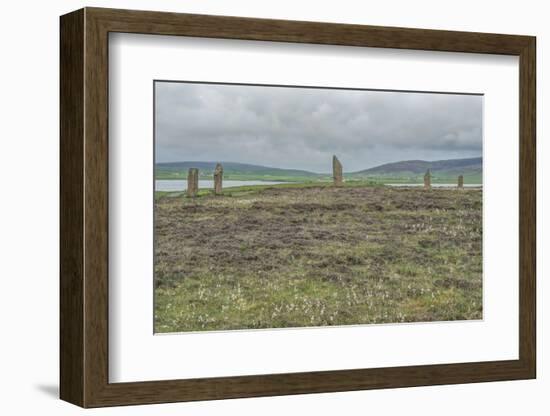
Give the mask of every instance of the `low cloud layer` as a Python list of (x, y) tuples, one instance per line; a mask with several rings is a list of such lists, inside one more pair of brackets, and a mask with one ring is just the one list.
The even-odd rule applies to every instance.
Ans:
[(324, 172), (330, 171), (332, 154), (336, 154), (343, 163), (345, 171), (355, 171), (390, 162), (412, 159), (433, 160), (480, 156), (482, 152), (482, 96), (466, 95), (272, 87), (157, 82), (155, 86), (156, 94), (156, 129), (155, 134), (156, 162), (191, 161), (227, 161)]

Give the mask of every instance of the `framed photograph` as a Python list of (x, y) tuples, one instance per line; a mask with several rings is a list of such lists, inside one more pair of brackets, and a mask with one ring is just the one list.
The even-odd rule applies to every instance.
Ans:
[(83, 407), (92, 407), (526, 379), (536, 378), (535, 173), (535, 37), (461, 32), (91, 8), (61, 16), (61, 147), (60, 398)]

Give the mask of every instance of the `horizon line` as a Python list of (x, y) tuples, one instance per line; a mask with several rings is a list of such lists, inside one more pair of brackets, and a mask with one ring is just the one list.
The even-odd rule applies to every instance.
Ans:
[[(301, 171), (314, 174), (330, 174), (330, 172), (316, 172), (298, 168), (284, 168), (246, 162), (239, 162), (224, 160), (226, 161), (208, 160), (178, 160), (180, 161), (164, 162), (155, 162), (154, 165), (185, 163), (218, 163), (222, 164), (227, 163), (237, 164), (255, 166), (273, 169), (284, 170), (292, 170)], [(358, 170), (350, 171), (347, 173), (353, 173), (376, 168), (386, 165), (407, 162), (421, 162), (430, 163), (452, 161), (474, 159), (483, 159), (483, 155), (473, 157), (429, 160), (415, 159), (400, 160), (392, 162), (388, 162), (377, 165), (371, 167)]]

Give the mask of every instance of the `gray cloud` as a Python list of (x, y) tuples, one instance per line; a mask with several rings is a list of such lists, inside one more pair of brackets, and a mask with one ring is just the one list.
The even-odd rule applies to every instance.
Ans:
[(332, 154), (337, 154), (347, 171), (359, 170), (384, 163), (408, 159), (432, 160), (480, 156), (482, 151), (482, 97), (471, 95), (297, 88), (156, 82), (156, 162), (196, 160), (194, 161), (228, 161), (325, 172), (329, 172)]

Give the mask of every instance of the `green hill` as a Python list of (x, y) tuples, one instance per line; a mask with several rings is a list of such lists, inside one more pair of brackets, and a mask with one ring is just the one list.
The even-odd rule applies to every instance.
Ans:
[[(313, 181), (323, 179), (327, 176), (303, 170), (275, 168), (257, 165), (229, 162), (219, 162), (223, 165), (225, 179), (242, 180), (269, 180), (294, 181), (298, 182), (305, 181)], [(160, 163), (156, 164), (156, 170), (155, 175), (156, 179), (186, 179), (189, 168), (199, 168), (199, 178), (204, 178), (211, 179), (217, 162), (195, 161), (185, 161), (181, 162)]]
[(413, 160), (390, 163), (359, 171), (346, 174), (346, 177), (357, 179), (362, 179), (366, 178), (391, 182), (399, 182), (408, 183), (421, 182), (426, 171), (430, 169), (432, 176), (432, 181), (441, 183), (446, 182), (454, 183), (459, 175), (463, 175), (466, 183), (482, 183), (482, 157), (476, 158), (456, 159), (432, 161)]
[[(344, 176), (347, 181), (358, 180), (365, 180), (388, 183), (421, 183), (426, 170), (430, 168), (433, 183), (455, 183), (458, 175), (464, 175), (465, 184), (482, 184), (482, 157), (477, 158), (441, 160), (435, 161), (411, 160), (385, 164), (356, 172), (344, 172)], [(219, 162), (224, 166), (224, 179), (235, 180), (263, 180), (270, 181), (303, 182), (331, 181), (332, 173), (321, 174), (297, 169), (286, 169), (249, 164), (230, 162)], [(183, 162), (159, 163), (155, 165), (155, 179), (186, 179), (189, 168), (199, 168), (199, 178), (206, 179), (211, 179), (217, 162), (207, 161), (181, 161)]]

